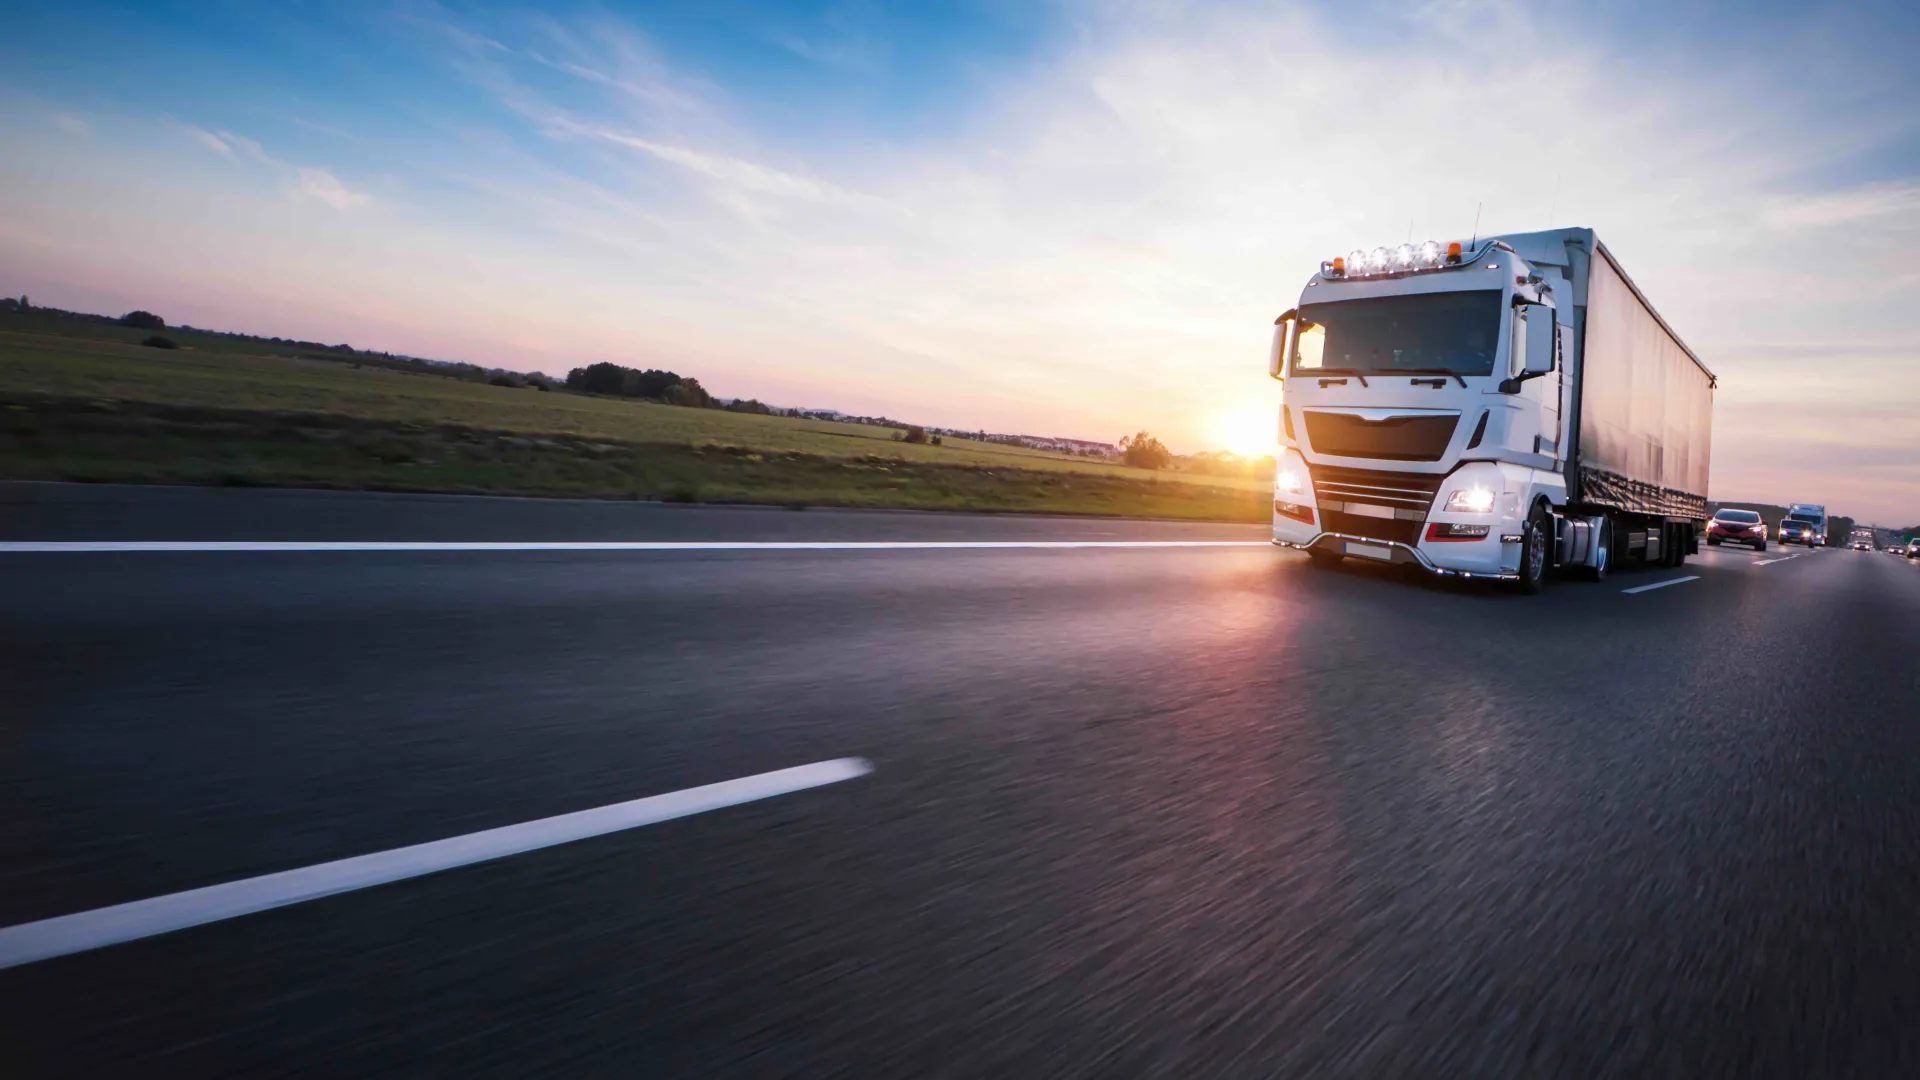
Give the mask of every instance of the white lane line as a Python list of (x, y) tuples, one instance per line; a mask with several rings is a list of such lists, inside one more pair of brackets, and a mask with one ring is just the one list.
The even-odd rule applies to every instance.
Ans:
[(515, 551), (766, 551), (1165, 548), (1272, 547), (1270, 541), (1182, 540), (1178, 541), (736, 541), (479, 542), (359, 541), (0, 541), (0, 553), (265, 552), (492, 552)]
[(1801, 555), (1797, 554), (1777, 558), (1767, 559), (1755, 559), (1751, 565), (1758, 566), (1772, 565), (1801, 557)]
[(1637, 587), (1621, 590), (1625, 594), (1636, 594), (1686, 582), (1699, 580), (1698, 575), (1688, 575)]
[(873, 771), (869, 761), (844, 757), (498, 828), (4, 928), (0, 928), (0, 969), (121, 943), (316, 899), (853, 779)]

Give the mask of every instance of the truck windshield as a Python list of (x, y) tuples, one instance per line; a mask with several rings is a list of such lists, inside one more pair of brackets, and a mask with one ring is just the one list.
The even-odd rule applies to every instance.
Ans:
[(1367, 374), (1396, 372), (1489, 375), (1493, 370), (1500, 323), (1501, 292), (1493, 289), (1350, 300), (1304, 305), (1299, 310), (1304, 334), (1311, 327), (1325, 333), (1317, 358), (1303, 347), (1295, 358), (1295, 370), (1322, 370)]
[(1791, 513), (1786, 520), (1798, 522), (1813, 523), (1818, 523), (1820, 519), (1818, 515), (1803, 513)]

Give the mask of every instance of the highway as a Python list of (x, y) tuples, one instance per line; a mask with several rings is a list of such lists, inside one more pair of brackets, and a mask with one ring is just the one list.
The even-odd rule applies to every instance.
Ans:
[[(1555, 582), (1538, 598), (1355, 566), (1323, 571), (1249, 526), (316, 493), (0, 485), (0, 929), (0, 951), (103, 922), (99, 909), (483, 833), (641, 800), (633, 824), (249, 913), (206, 907), (199, 924), (0, 968), (0, 1073), (8, 1076), (605, 1075), (661, 1077), (1898, 1076), (1920, 1067), (1920, 562), (1846, 550), (1706, 551), (1679, 570), (1638, 569), (1597, 584)], [(650, 799), (810, 765), (856, 764), (698, 812)], [(1122, 543), (1223, 546), (540, 549), (527, 544), (714, 542), (857, 544)], [(201, 551), (17, 550), (13, 544), (240, 543)], [(386, 541), (385, 550), (245, 550), (246, 543)], [(496, 550), (405, 550), (412, 543), (502, 543)]]

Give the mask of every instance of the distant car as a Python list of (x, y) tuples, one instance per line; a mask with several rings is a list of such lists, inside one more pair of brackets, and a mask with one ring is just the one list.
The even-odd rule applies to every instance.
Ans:
[(1855, 540), (1852, 545), (1854, 550), (1867, 551), (1872, 551), (1872, 545), (1869, 541), (1863, 540)]
[(1815, 546), (1815, 531), (1812, 523), (1795, 519), (1789, 518), (1782, 521), (1778, 535), (1778, 542), (1783, 545), (1792, 544), (1802, 544), (1809, 547)]
[(1733, 543), (1750, 545), (1757, 551), (1765, 551), (1767, 547), (1767, 527), (1758, 513), (1750, 510), (1722, 509), (1715, 514), (1708, 524), (1707, 539), (1709, 546), (1717, 546), (1723, 543)]
[(1920, 558), (1920, 538), (1916, 538), (1909, 541), (1905, 549), (1905, 556), (1910, 559)]

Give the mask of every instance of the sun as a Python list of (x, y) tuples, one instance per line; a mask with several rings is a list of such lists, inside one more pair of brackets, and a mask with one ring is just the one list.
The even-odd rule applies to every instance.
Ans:
[(1216, 419), (1212, 433), (1214, 443), (1242, 457), (1255, 458), (1272, 455), (1277, 447), (1278, 437), (1277, 428), (1278, 420), (1277, 409), (1272, 406), (1249, 405), (1221, 413)]

